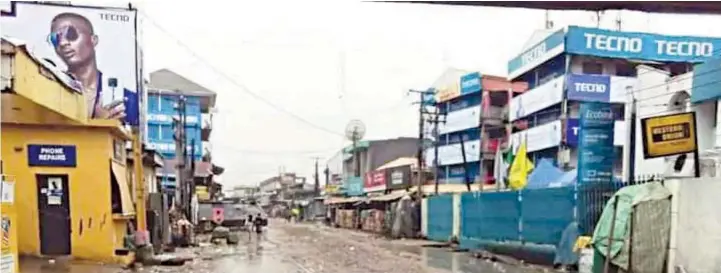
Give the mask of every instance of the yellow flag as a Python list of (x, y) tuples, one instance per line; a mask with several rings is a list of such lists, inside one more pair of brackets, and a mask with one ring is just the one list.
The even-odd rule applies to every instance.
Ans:
[(532, 162), (528, 158), (527, 153), (527, 149), (525, 139), (521, 144), (512, 163), (509, 175), (509, 185), (512, 189), (517, 190), (523, 189), (527, 184), (527, 180), (528, 174), (532, 171), (534, 167)]

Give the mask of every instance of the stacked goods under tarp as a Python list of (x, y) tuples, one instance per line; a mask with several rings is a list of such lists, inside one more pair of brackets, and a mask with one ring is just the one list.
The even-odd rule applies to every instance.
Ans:
[(340, 227), (344, 228), (355, 229), (357, 226), (357, 222), (356, 211), (354, 210), (338, 210), (336, 216), (336, 224)]
[(365, 215), (362, 214), (362, 230), (377, 233), (382, 233), (384, 230), (385, 211), (372, 209), (362, 211), (367, 214)]
[(628, 186), (621, 189), (608, 201), (599, 220), (593, 235), (592, 242), (595, 252), (593, 267), (593, 272), (603, 272), (605, 265), (604, 258), (610, 257), (610, 269), (619, 269), (619, 272), (664, 272), (671, 228), (671, 192), (660, 183), (655, 182), (640, 185)]

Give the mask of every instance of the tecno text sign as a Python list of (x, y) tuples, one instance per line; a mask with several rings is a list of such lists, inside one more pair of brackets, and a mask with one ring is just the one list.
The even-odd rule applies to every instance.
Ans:
[(569, 74), (567, 80), (567, 99), (575, 101), (598, 102), (610, 102), (610, 76), (604, 75), (589, 75)]

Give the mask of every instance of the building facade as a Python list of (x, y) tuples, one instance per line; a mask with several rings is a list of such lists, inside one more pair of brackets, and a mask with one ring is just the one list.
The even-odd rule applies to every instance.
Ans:
[[(614, 31), (601, 29), (570, 26), (561, 30), (546, 32), (539, 39), (529, 42), (530, 46), (508, 63), (509, 81), (527, 82), (529, 90), (522, 95), (514, 97), (510, 104), (509, 119), (512, 124), (511, 144), (515, 148), (526, 141), (530, 159), (535, 163), (544, 158), (550, 160), (560, 168), (569, 170), (577, 168), (580, 105), (585, 102), (599, 102), (610, 103), (615, 120), (613, 128), (613, 175), (620, 180), (628, 168), (623, 159), (627, 153), (628, 131), (626, 121), (630, 119), (632, 101), (636, 101), (636, 109), (639, 114), (636, 124), (640, 127), (640, 119), (645, 116), (662, 114), (669, 109), (664, 105), (675, 100), (673, 92), (669, 92), (670, 85), (665, 80), (690, 71), (694, 63), (701, 62), (718, 53), (714, 48), (721, 49), (721, 38), (668, 36), (657, 34)], [(640, 169), (649, 174), (659, 174), (663, 168), (652, 168), (653, 164)], [(647, 112), (653, 108), (662, 112), (656, 113)], [(661, 76), (654, 71), (663, 71)]]
[(192, 159), (195, 163), (196, 170), (195, 175), (202, 182), (207, 182), (209, 176), (212, 180), (211, 148), (209, 140), (212, 127), (212, 110), (215, 105), (216, 94), (208, 89), (193, 82), (169, 70), (163, 69), (151, 73), (148, 86), (146, 139), (147, 147), (155, 150), (162, 155), (167, 162), (157, 175), (163, 187), (169, 190), (175, 189), (176, 185), (175, 179), (176, 175), (177, 155), (175, 140), (175, 128), (174, 119), (179, 119), (180, 115), (178, 108), (178, 102), (182, 95), (186, 99), (185, 114), (186, 124), (185, 128), (187, 161)]
[[(419, 142), (417, 138), (400, 137), (402, 138), (379, 140), (367, 140), (359, 141), (355, 146), (351, 145), (342, 149), (342, 162), (340, 168), (337, 167), (338, 161), (336, 156), (327, 164), (333, 164), (335, 169), (330, 169), (329, 178), (333, 183), (337, 183), (339, 178), (342, 182), (339, 193), (350, 196), (357, 196), (365, 194), (364, 187), (364, 178), (366, 174), (375, 170), (379, 167), (400, 157), (413, 157), (417, 154)], [(333, 173), (340, 169), (341, 173)]]
[(471, 183), (481, 182), (493, 184), (493, 162), (495, 153), (508, 141), (510, 134), (509, 128), (505, 122), (508, 110), (507, 105), (512, 97), (526, 90), (526, 85), (521, 82), (513, 84), (502, 77), (481, 74), (477, 72), (471, 72), (454, 69), (450, 69), (434, 84), (435, 94), (434, 103), (445, 122), (438, 124), (436, 140), (438, 159), (435, 159), (436, 147), (426, 150), (426, 161), (428, 166), (435, 166), (438, 174), (439, 183), (463, 183), (467, 180)]

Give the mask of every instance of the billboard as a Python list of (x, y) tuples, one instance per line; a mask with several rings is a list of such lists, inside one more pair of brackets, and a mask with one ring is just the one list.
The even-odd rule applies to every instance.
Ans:
[(139, 70), (136, 43), (136, 11), (124, 9), (72, 6), (57, 4), (47, 4), (23, 2), (12, 2), (9, 9), (3, 10), (0, 22), (2, 26), (2, 35), (22, 41), (33, 55), (49, 62), (68, 75), (65, 83), (83, 92), (88, 106), (88, 117), (98, 119), (119, 119), (133, 126), (139, 125), (138, 78)]
[(645, 159), (695, 152), (697, 149), (697, 144), (695, 122), (695, 112), (689, 112), (687, 113), (660, 116), (645, 118), (641, 120), (643, 130), (642, 132), (644, 155)]

